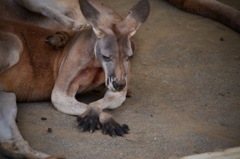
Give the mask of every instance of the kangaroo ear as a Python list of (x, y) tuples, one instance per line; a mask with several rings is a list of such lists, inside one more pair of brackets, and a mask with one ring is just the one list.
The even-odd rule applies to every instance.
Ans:
[(100, 12), (91, 5), (88, 1), (89, 0), (79, 0), (80, 8), (82, 12), (82, 13), (85, 18), (90, 24), (93, 28), (94, 31), (97, 36), (97, 37), (101, 38), (103, 36), (103, 32), (97, 27), (98, 25), (98, 21), (100, 16)]
[(148, 0), (140, 0), (130, 11), (127, 17), (120, 23), (119, 23), (117, 27), (118, 27), (119, 31), (123, 34), (128, 34), (130, 37), (134, 35), (139, 27), (140, 27), (140, 25), (146, 21), (149, 15), (150, 9), (150, 5)]

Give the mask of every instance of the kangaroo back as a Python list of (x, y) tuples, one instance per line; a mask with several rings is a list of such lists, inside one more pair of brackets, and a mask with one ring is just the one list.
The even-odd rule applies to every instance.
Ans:
[(234, 8), (224, 4), (215, 0), (167, 0), (171, 3), (177, 7), (192, 13), (197, 14), (202, 16), (207, 17), (220, 22), (229, 27), (240, 33), (240, 11)]

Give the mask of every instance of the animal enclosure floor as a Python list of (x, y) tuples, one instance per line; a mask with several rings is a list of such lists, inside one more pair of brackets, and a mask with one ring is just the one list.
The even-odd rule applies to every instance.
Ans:
[[(130, 87), (133, 96), (127, 99), (121, 107), (110, 112), (120, 124), (128, 124), (131, 133), (123, 137), (114, 138), (104, 135), (99, 130), (92, 134), (88, 132), (80, 132), (75, 123), (76, 117), (63, 114), (55, 110), (50, 102), (34, 103), (24, 103), (18, 104), (18, 125), (23, 136), (33, 148), (54, 155), (63, 155), (70, 159), (158, 159), (172, 159), (184, 156), (240, 146), (240, 34), (217, 22), (179, 10), (163, 0), (150, 0), (151, 6), (151, 11), (149, 19), (138, 31), (134, 38), (136, 43), (136, 52), (132, 61)], [(138, 0), (126, 0), (116, 1), (104, 0), (104, 2), (119, 12), (124, 18), (129, 10)], [(240, 2), (232, 0), (233, 4), (240, 9)], [(47, 132), (50, 127), (53, 132)], [(81, 97), (82, 101), (88, 97)], [(225, 0), (230, 4), (232, 2)]]

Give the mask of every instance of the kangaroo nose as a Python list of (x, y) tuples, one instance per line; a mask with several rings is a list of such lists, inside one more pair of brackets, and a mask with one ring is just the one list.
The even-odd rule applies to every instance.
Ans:
[(125, 88), (126, 84), (126, 83), (125, 79), (124, 81), (116, 82), (118, 81), (113, 81), (113, 83), (112, 83), (115, 90), (117, 91), (121, 91)]

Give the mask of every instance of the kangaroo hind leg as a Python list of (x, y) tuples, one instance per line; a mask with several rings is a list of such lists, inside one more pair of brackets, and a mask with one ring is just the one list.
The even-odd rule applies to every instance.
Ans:
[(16, 97), (14, 93), (10, 93), (2, 92), (0, 90), (0, 151), (2, 156), (9, 158), (15, 158), (12, 156), (16, 156), (16, 158), (20, 159), (21, 157), (29, 159), (42, 159), (47, 157), (50, 156), (40, 152), (39, 152), (31, 148), (28, 144), (23, 138), (20, 133), (16, 123), (17, 108), (16, 101)]

